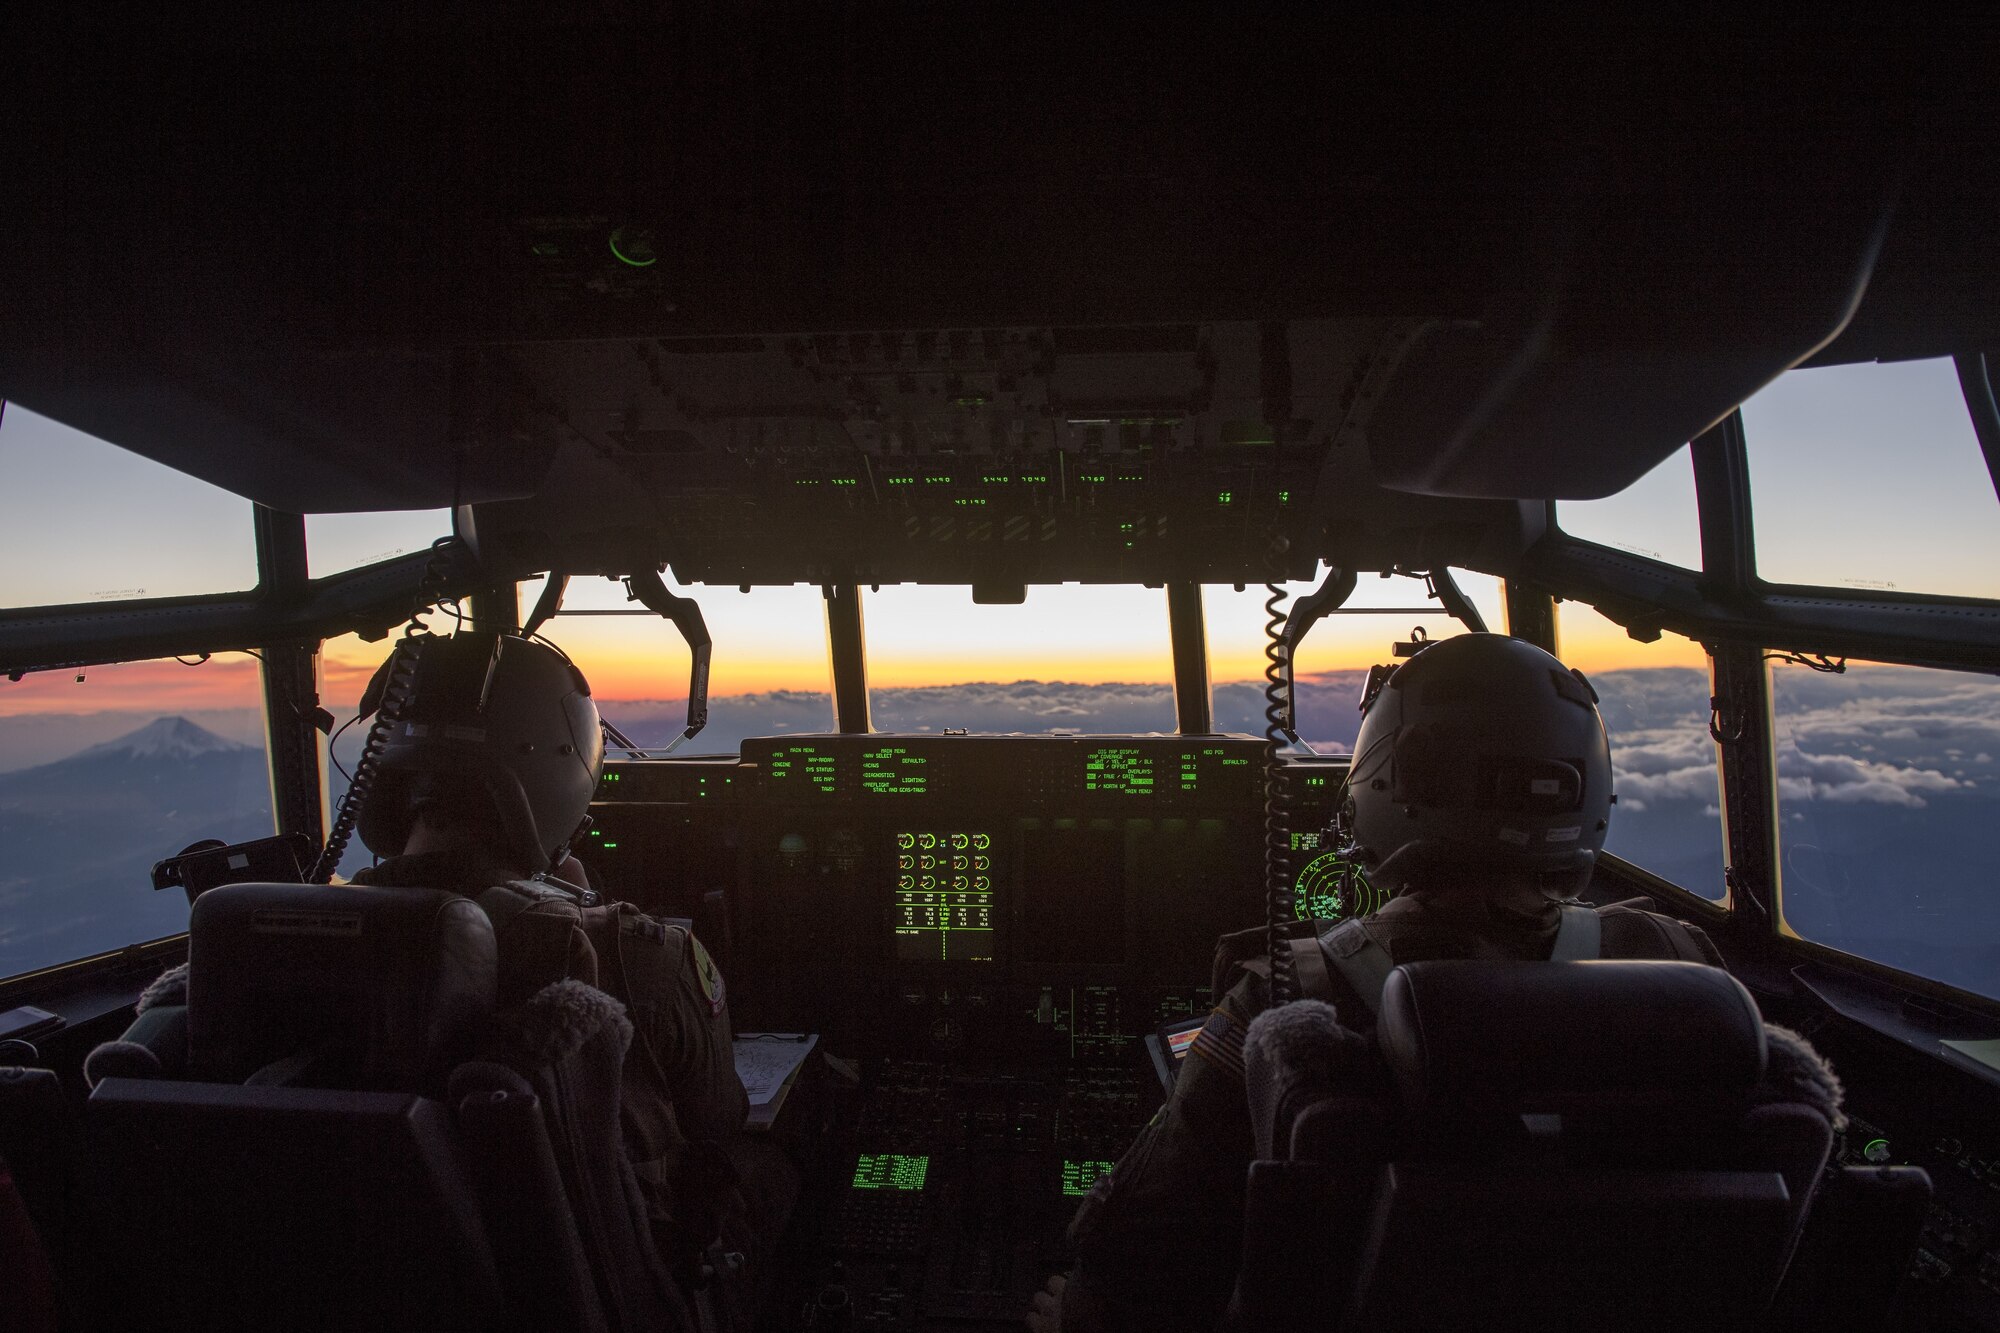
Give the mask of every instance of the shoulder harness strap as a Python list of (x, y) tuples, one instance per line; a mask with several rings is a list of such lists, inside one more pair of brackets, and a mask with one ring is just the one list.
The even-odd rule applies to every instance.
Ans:
[(1357, 922), (1350, 922), (1326, 937), (1322, 955), (1373, 1016), (1378, 1013), (1383, 987), (1396, 964), (1386, 948), (1376, 940)]
[(1321, 922), (1314, 921), (1312, 934), (1283, 941), (1291, 953), (1294, 975), (1300, 997), (1335, 1003), (1337, 996), (1329, 970), (1325, 951), (1319, 937)]
[(1599, 959), (1602, 951), (1602, 924), (1596, 909), (1586, 904), (1559, 904), (1561, 917), (1549, 961), (1577, 961)]
[(568, 976), (571, 937), (579, 923), (579, 914), (572, 899), (561, 892), (530, 881), (515, 881), (487, 889), (475, 900), (492, 923), (499, 950), (501, 1007), (507, 1007), (525, 1001), (544, 987)]

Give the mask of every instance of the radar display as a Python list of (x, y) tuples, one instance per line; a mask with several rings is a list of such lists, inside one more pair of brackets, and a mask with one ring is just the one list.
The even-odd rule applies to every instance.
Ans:
[(1364, 874), (1338, 851), (1326, 851), (1313, 858), (1299, 871), (1294, 884), (1294, 911), (1300, 919), (1337, 920), (1374, 913), (1386, 902), (1386, 895), (1369, 884)]

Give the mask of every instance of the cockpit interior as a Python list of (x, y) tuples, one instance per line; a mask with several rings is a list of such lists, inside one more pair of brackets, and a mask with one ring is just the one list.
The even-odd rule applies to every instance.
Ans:
[[(145, 15), (101, 4), (25, 5), (0, 107), (0, 1012), (0, 1312), (21, 1328), (258, 1327), (287, 1287), (314, 1293), (308, 1327), (381, 1326), (439, 1271), (440, 1222), (415, 1222), (393, 1273), (344, 1269), (340, 1182), (396, 1155), (333, 1138), (274, 1086), (199, 1151), (246, 1170), (235, 1229), (205, 1234), (129, 1184), (188, 1146), (141, 1112), (139, 1078), (86, 1076), (86, 1059), (128, 1030), (149, 983), (190, 956), (189, 906), (209, 884), (366, 867), (359, 840), (322, 858), (363, 755), (362, 681), (401, 638), (461, 626), (546, 636), (596, 686), (609, 756), (576, 853), (598, 894), (689, 925), (724, 976), (754, 1127), (794, 1156), (802, 1187), (744, 1329), (1013, 1329), (1070, 1258), (1067, 1222), (1165, 1100), (1215, 994), (1216, 941), (1271, 919), (1340, 922), (1385, 903), (1342, 849), (1339, 800), (1370, 675), (1464, 632), (1519, 636), (1585, 673), (1609, 730), (1619, 802), (1585, 902), (1635, 902), (1705, 930), (1766, 1021), (1808, 1036), (1845, 1084), (1845, 1120), (1749, 1328), (2000, 1330), (2000, 444), (2000, 158), (1991, 19), (1467, 25), (1252, 10), (607, 4), (560, 10), (509, 2)], [(520, 1241), (482, 1230), (471, 1194), (411, 1199), (409, 1218), (457, 1218), (503, 1278)], [(314, 1184), (323, 1231), (256, 1204), (285, 1171)], [(503, 1280), (466, 1326), (557, 1327)], [(1724, 1269), (1727, 1229), (1673, 1246), (1690, 1273)], [(729, 1327), (708, 1306), (676, 1326), (599, 1309), (582, 1327)], [(395, 1111), (452, 1137), (458, 1107), (415, 1097)], [(1332, 1256), (1297, 1253), (1248, 1274), (1345, 1272)], [(1366, 1319), (1328, 1290), (1322, 1327), (1416, 1327)]]

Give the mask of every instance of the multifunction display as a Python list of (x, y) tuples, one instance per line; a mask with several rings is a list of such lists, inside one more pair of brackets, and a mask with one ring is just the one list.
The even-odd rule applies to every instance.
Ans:
[(894, 927), (897, 958), (915, 961), (989, 961), (994, 957), (995, 893), (992, 835), (985, 830), (921, 828), (899, 831), (894, 835), (895, 881)]

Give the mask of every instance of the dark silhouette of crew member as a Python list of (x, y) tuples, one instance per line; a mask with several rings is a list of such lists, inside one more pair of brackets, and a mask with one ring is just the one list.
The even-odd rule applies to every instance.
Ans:
[[(403, 693), (398, 718), (373, 764), (357, 825), (363, 842), (383, 860), (353, 876), (357, 884), (448, 889), (476, 900), (495, 918), (504, 995), (510, 976), (533, 968), (596, 985), (623, 1003), (636, 1030), (621, 1079), (624, 1143), (664, 1256), (670, 1264), (685, 1261), (720, 1234), (725, 1246), (757, 1258), (779, 1231), (796, 1192), (796, 1175), (779, 1150), (744, 1138), (747, 1098), (734, 1066), (725, 982), (712, 957), (687, 928), (655, 921), (628, 903), (599, 903), (569, 845), (584, 828), (605, 755), (598, 712), (583, 674), (559, 650), (519, 635), (463, 631), (403, 645), (380, 667), (362, 700), (362, 716), (373, 714), (392, 690)], [(561, 957), (524, 957), (507, 908), (569, 912), (578, 922)], [(531, 987), (562, 977), (535, 975)]]
[[(1467, 634), (1426, 647), (1396, 670), (1367, 706), (1342, 799), (1342, 817), (1354, 857), (1387, 905), (1289, 946), (1305, 996), (1329, 1001), (1357, 1041), (1372, 1032), (1383, 985), (1393, 967), (1423, 959), (1663, 958), (1720, 965), (1718, 951), (1699, 928), (1625, 904), (1596, 910), (1572, 900), (1588, 884), (1608, 829), (1613, 800), (1610, 754), (1593, 687), (1541, 648), (1498, 634)], [(1246, 1174), (1255, 1147), (1244, 1081), (1244, 1046), (1251, 1022), (1271, 1005), (1266, 931), (1259, 927), (1221, 940), (1212, 980), (1218, 1003), (1192, 1045), (1168, 1101), (1112, 1170), (1098, 1179), (1070, 1226), (1077, 1269), (1038, 1295), (1027, 1321), (1032, 1330), (1212, 1330), (1226, 1307), (1239, 1262)], [(1795, 1035), (1771, 1026), (1774, 1065), (1785, 1048), (1817, 1066), (1818, 1057)]]

